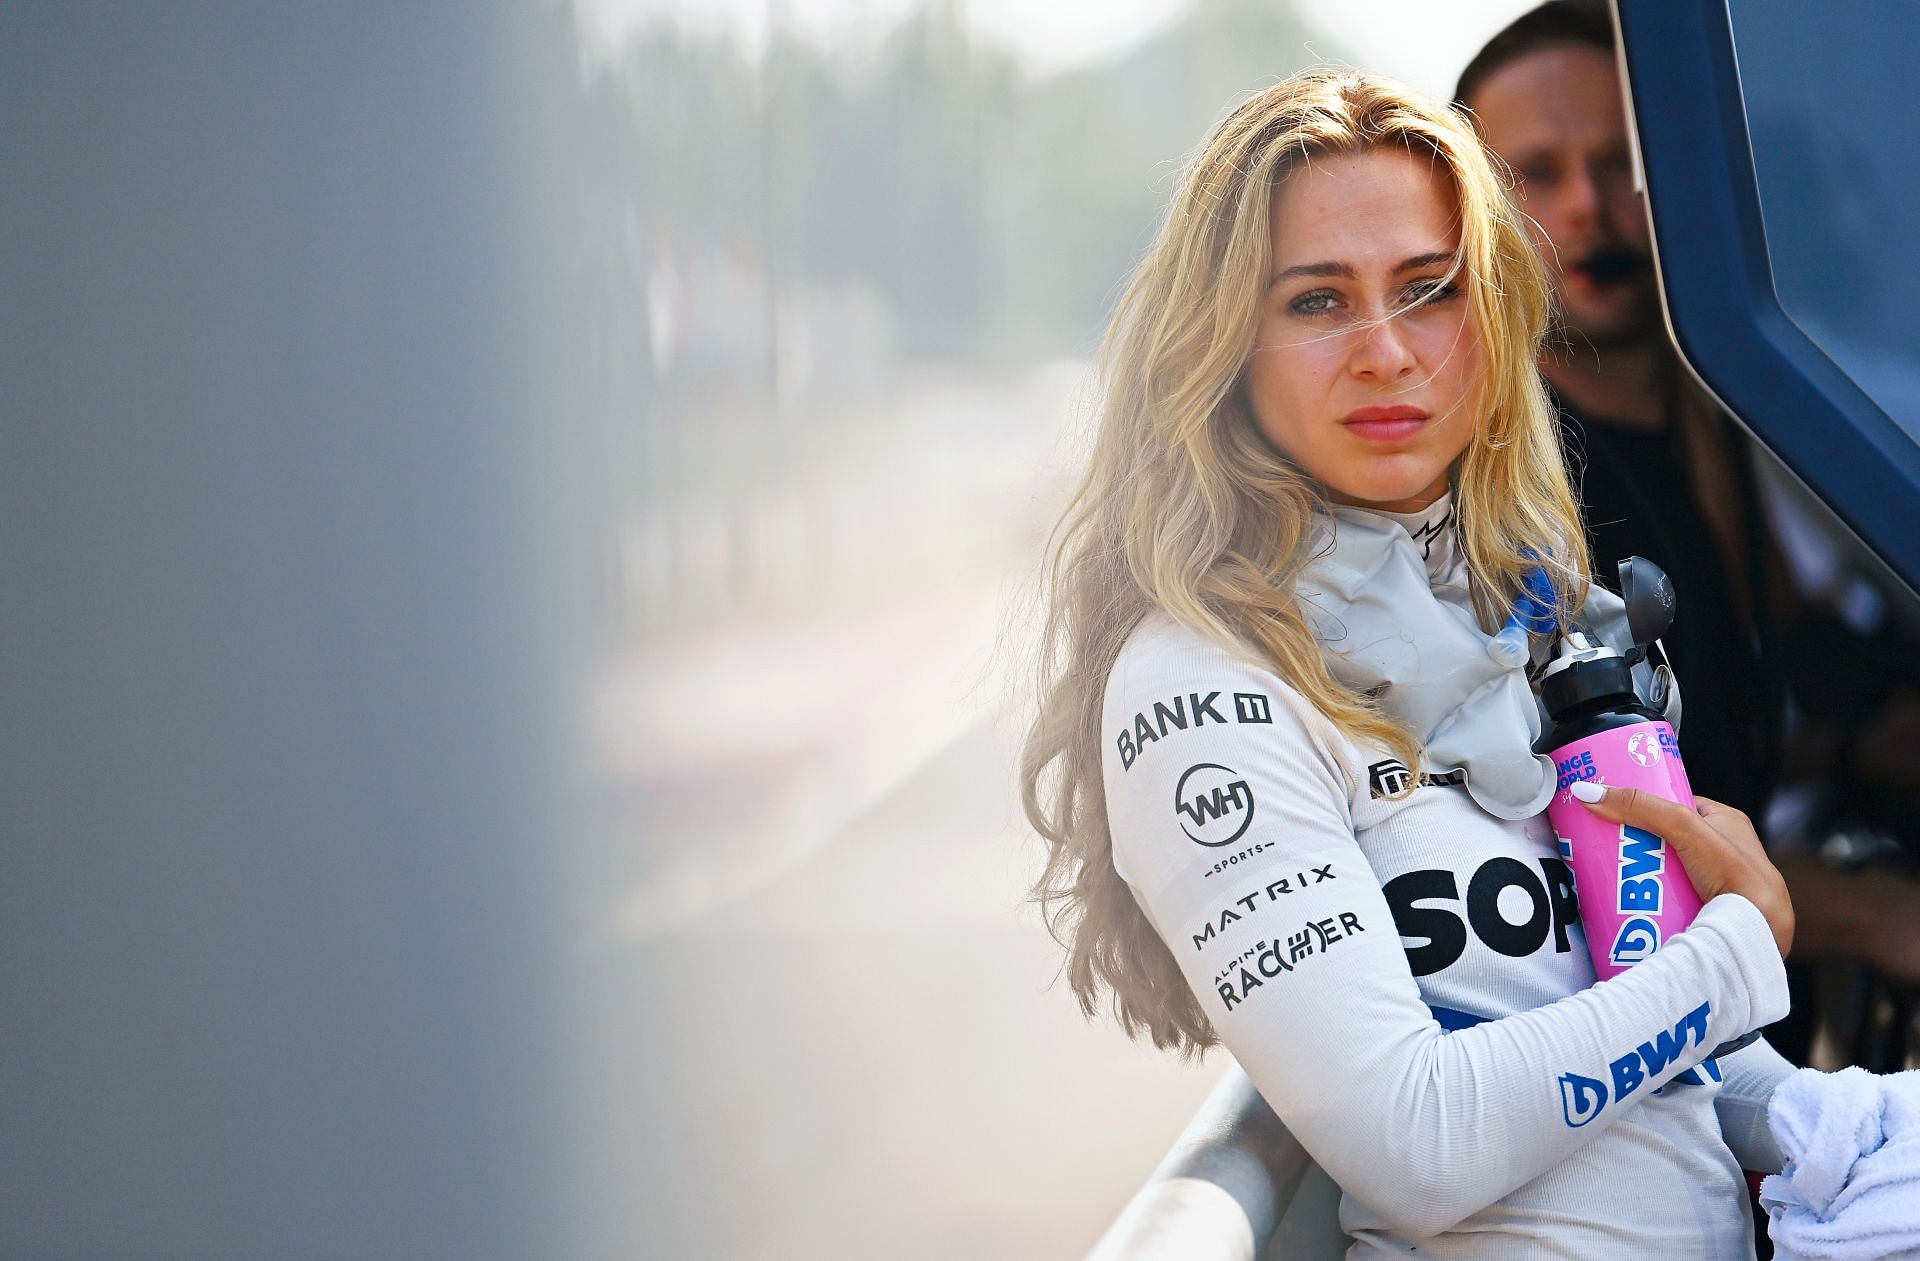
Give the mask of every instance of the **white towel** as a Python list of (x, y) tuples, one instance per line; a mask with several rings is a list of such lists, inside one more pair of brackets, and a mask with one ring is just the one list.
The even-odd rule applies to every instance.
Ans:
[(1769, 1101), (1769, 1124), (1786, 1159), (1784, 1170), (1763, 1180), (1761, 1195), (1778, 1261), (1889, 1261), (1920, 1258), (1920, 1070), (1878, 1077), (1856, 1066), (1830, 1074), (1802, 1068), (1780, 1084)]

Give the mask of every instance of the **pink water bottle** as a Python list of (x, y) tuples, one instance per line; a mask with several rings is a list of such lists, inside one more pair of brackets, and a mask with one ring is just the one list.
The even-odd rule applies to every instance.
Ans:
[[(1556, 790), (1547, 808), (1548, 818), (1573, 875), (1580, 917), (1598, 980), (1604, 981), (1649, 958), (1696, 917), (1703, 905), (1679, 859), (1662, 837), (1643, 829), (1604, 820), (1571, 795), (1571, 785), (1584, 779), (1611, 787), (1633, 787), (1693, 808), (1695, 801), (1672, 726), (1635, 692), (1632, 669), (1673, 622), (1676, 600), (1668, 575), (1644, 558), (1629, 557), (1618, 569), (1632, 647), (1623, 653), (1574, 628), (1561, 637), (1561, 650), (1547, 665), (1540, 679), (1540, 695), (1553, 726), (1534, 748), (1552, 758), (1557, 774)], [(1740, 1049), (1761, 1036), (1757, 1029), (1714, 1048), (1715, 1057)]]
[[(1672, 623), (1676, 600), (1668, 575), (1642, 557), (1623, 560), (1618, 572), (1632, 646), (1626, 653), (1592, 641), (1577, 628), (1566, 633), (1540, 679), (1540, 694), (1553, 726), (1534, 748), (1552, 758), (1557, 774), (1556, 789), (1546, 813), (1573, 875), (1580, 916), (1598, 980), (1603, 981), (1648, 958), (1694, 920), (1703, 905), (1677, 855), (1657, 834), (1600, 818), (1571, 795), (1571, 784), (1582, 780), (1643, 790), (1691, 808), (1695, 801), (1672, 726), (1635, 691), (1632, 668)], [(1761, 1036), (1757, 1029), (1714, 1048), (1713, 1056), (1729, 1054)]]
[(1676, 856), (1658, 834), (1604, 820), (1571, 796), (1570, 785), (1586, 779), (1613, 787), (1635, 787), (1692, 808), (1694, 801), (1673, 728), (1635, 695), (1629, 659), (1613, 648), (1592, 644), (1578, 630), (1563, 637), (1563, 651), (1547, 666), (1540, 692), (1554, 725), (1537, 747), (1553, 759), (1557, 774), (1556, 791), (1548, 807), (1549, 820), (1572, 869), (1581, 916), (1597, 976), (1604, 980), (1647, 958), (1692, 921), (1703, 905)]

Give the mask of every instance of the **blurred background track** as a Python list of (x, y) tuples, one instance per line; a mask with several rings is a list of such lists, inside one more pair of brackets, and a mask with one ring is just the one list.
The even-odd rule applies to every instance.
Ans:
[(638, 1186), (587, 1187), (599, 1213), (616, 1208), (624, 1217), (597, 1225), (610, 1238), (648, 1237), (664, 1256), (825, 1258), (907, 1255), (925, 1258), (1072, 1257), (1091, 1244), (1197, 1106), (1219, 1067), (1188, 1067), (1083, 1020), (1056, 976), (1061, 956), (1020, 901), (1036, 844), (1014, 817), (1009, 788), (1014, 746), (1009, 724), (992, 715), (969, 727), (791, 870), (677, 928), (595, 959), (590, 1004), (602, 1023), (594, 1046), (647, 1048), (645, 1061), (602, 1065), (599, 1132), (613, 1147), (597, 1167)]

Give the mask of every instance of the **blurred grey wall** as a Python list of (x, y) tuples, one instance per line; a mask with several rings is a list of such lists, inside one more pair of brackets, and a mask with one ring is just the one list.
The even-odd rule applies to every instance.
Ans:
[(457, 3), (0, 5), (0, 944), (0, 1257), (522, 1258), (563, 1255), (555, 838), (567, 621), (552, 480), (565, 409), (536, 407), (524, 198), (535, 134), (523, 125), (527, 56), (555, 25), (545, 5)]

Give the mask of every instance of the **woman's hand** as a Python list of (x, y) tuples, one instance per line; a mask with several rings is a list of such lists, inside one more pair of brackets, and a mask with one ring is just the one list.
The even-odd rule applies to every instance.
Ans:
[(1695, 811), (1636, 788), (1608, 787), (1596, 801), (1584, 795), (1603, 787), (1583, 781), (1572, 786), (1575, 795), (1600, 817), (1652, 832), (1671, 844), (1703, 902), (1725, 892), (1739, 893), (1758, 907), (1771, 927), (1783, 959), (1791, 947), (1796, 922), (1785, 880), (1767, 856), (1748, 817), (1739, 810), (1705, 798), (1697, 798)]

